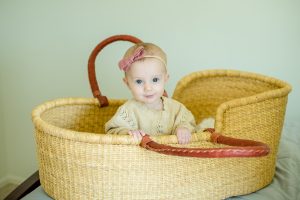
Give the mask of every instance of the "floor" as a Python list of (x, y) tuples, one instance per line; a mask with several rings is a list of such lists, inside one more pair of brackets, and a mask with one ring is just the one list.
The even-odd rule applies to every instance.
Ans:
[(9, 193), (15, 189), (17, 185), (13, 184), (8, 184), (4, 185), (4, 186), (0, 188), (0, 200), (3, 200)]

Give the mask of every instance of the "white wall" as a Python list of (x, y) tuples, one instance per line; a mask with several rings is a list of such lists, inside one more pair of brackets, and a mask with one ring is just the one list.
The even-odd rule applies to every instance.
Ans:
[(2, 93), (2, 86), (1, 82), (2, 78), (2, 73), (0, 73), (0, 186), (1, 188), (1, 184), (4, 180), (6, 175), (6, 143), (5, 139), (4, 120), (4, 113), (2, 109), (3, 102), (2, 99), (3, 94)]
[[(1, 110), (4, 118), (1, 122), (1, 132), (4, 126), (5, 133), (1, 135), (0, 148), (6, 145), (5, 154), (1, 154), (1, 168), (4, 160), (6, 165), (5, 169), (0, 169), (0, 176), (9, 175), (23, 178), (27, 177), (37, 169), (31, 112), (34, 107), (47, 100), (63, 97), (91, 97), (86, 68), (88, 57), (93, 48), (102, 40), (109, 36), (117, 34), (131, 34), (140, 38), (145, 41), (157, 43), (167, 52), (171, 77), (167, 89), (168, 93), (172, 95), (176, 82), (183, 76), (194, 71), (219, 68), (244, 70), (264, 74), (288, 81), (294, 88), (288, 99), (287, 120), (299, 120), (300, 116), (297, 101), (300, 97), (298, 73), (296, 69), (300, 64), (299, 56), (300, 52), (300, 1), (294, 0), (229, 0), (225, 1), (209, 0), (188, 0), (184, 1), (158, 0), (130, 0), (124, 1), (112, 0), (108, 1), (98, 0), (76, 1), (72, 0), (56, 1), (43, 1), (37, 0), (17, 1), (1, 0), (0, 5), (0, 36)], [(130, 44), (125, 42), (110, 45), (97, 60), (97, 71), (100, 83), (105, 94), (112, 98), (128, 98), (129, 94), (121, 80), (122, 73), (118, 70), (117, 63), (125, 50)], [(112, 81), (112, 77), (116, 77), (116, 81)]]

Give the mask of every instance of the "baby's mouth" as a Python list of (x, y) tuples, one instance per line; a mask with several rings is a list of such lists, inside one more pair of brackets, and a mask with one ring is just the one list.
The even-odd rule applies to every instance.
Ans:
[(147, 98), (151, 98), (155, 95), (153, 94), (149, 95), (143, 95)]

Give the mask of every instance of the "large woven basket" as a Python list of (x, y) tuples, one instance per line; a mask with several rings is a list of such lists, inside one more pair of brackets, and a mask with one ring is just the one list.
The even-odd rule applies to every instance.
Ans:
[[(178, 82), (173, 97), (184, 104), (192, 111), (198, 122), (207, 117), (212, 117), (216, 118), (215, 127), (216, 131), (232, 137), (261, 141), (268, 145), (271, 151), (267, 156), (246, 158), (199, 158), (174, 156), (161, 154), (144, 149), (130, 135), (105, 135), (104, 130), (104, 125), (114, 114), (119, 106), (123, 104), (126, 100), (114, 99), (108, 99), (108, 106), (100, 107), (99, 101), (95, 98), (65, 98), (47, 102), (34, 109), (32, 114), (35, 132), (41, 184), (46, 192), (55, 199), (162, 199), (222, 199), (232, 196), (250, 193), (268, 185), (272, 180), (274, 174), (276, 158), (286, 107), (288, 94), (292, 88), (286, 83), (271, 77), (245, 72), (226, 70), (213, 70), (192, 73)], [(193, 133), (192, 142), (184, 147), (215, 147), (220, 145), (210, 143), (208, 133)], [(151, 137), (157, 142), (174, 146), (179, 146), (175, 135)]]

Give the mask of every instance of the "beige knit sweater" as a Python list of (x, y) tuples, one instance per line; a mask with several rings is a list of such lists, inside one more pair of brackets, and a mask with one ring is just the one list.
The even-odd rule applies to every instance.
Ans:
[(190, 111), (182, 104), (175, 100), (166, 97), (162, 97), (163, 103), (163, 110), (156, 110), (149, 108), (144, 104), (133, 99), (128, 101), (120, 107), (115, 114), (105, 125), (105, 129), (106, 133), (113, 134), (128, 134), (128, 130), (142, 130), (146, 133), (150, 135), (175, 134), (176, 128), (179, 127), (183, 127), (187, 128), (192, 132), (194, 131), (195, 123), (194, 117)]

